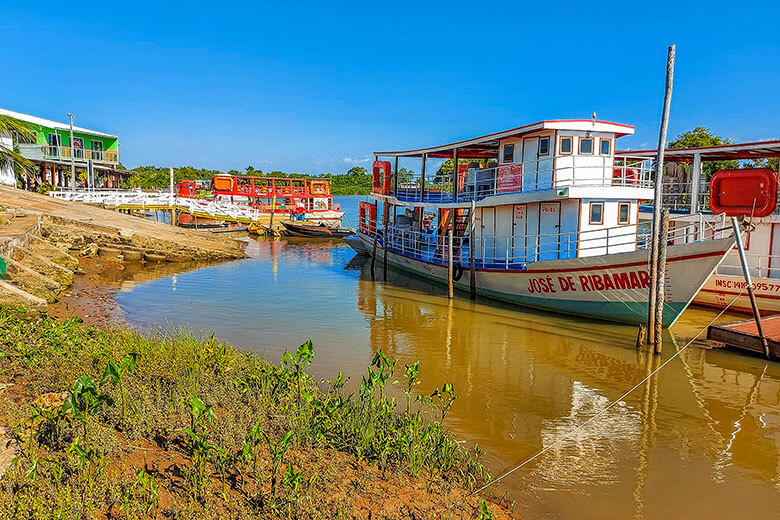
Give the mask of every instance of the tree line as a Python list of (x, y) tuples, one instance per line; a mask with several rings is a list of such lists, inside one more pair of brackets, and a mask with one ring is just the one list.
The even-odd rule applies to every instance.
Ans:
[[(233, 169), (225, 171), (184, 166), (174, 168), (174, 181), (178, 182), (186, 180), (209, 179), (217, 175), (225, 175), (259, 177), (329, 179), (333, 195), (368, 195), (371, 191), (371, 175), (366, 168), (359, 166), (352, 167), (343, 174), (324, 173), (317, 176), (297, 173), (288, 173), (276, 170), (265, 172), (250, 165), (243, 172)], [(167, 187), (169, 182), (169, 168), (153, 166), (141, 166), (133, 169), (134, 175), (124, 183), (127, 188), (157, 189)], [(705, 127), (697, 127), (692, 130), (681, 133), (668, 144), (668, 148), (688, 148), (731, 144), (730, 140), (715, 134)], [(705, 162), (702, 166), (704, 177), (708, 179), (718, 170), (726, 168), (740, 168), (739, 160)], [(779, 158), (773, 158), (743, 162), (742, 167), (767, 167), (779, 171)], [(432, 181), (450, 176), (454, 170), (452, 159), (447, 159), (438, 169)], [(398, 173), (399, 183), (409, 183), (414, 181), (415, 172), (401, 167)], [(469, 162), (472, 160), (460, 160), (459, 162)]]

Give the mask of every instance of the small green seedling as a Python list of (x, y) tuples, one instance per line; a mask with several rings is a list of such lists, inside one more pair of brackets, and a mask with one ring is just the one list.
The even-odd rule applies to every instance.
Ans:
[(125, 390), (124, 377), (125, 373), (134, 371), (137, 364), (137, 353), (129, 353), (124, 356), (122, 360), (118, 363), (111, 359), (107, 364), (100, 382), (101, 386), (110, 380), (119, 388), (122, 402), (122, 419), (125, 423), (127, 419), (127, 398)]

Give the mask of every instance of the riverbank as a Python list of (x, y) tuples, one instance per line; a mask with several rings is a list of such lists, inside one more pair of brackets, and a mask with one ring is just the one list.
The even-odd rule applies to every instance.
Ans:
[(417, 376), (379, 354), (358, 393), (345, 395), (342, 378), (317, 382), (304, 372), (316, 350), (308, 343), (276, 364), (211, 338), (199, 338), (183, 330), (146, 336), (122, 327), (98, 328), (65, 316), (75, 312), (104, 325), (111, 322), (112, 310), (110, 290), (97, 287), (93, 278), (118, 267), (96, 258), (77, 279), (58, 320), (47, 316), (29, 322), (8, 314), (0, 314), (0, 333), (6, 339), (0, 350), (0, 424), (7, 431), (2, 443), (7, 463), (12, 448), (17, 461), (6, 468), (0, 484), (0, 501), (8, 518), (88, 517), (125, 518), (157, 517), (218, 518), (319, 518), (512, 518), (512, 513), (497, 501), (488, 499), (483, 510), (482, 498), (468, 496), (468, 490), (489, 478), (474, 453), (466, 452), (440, 423), (455, 396), (451, 387), (445, 384), (436, 395), (407, 403), (400, 414), (384, 391), (395, 379), (413, 390)]

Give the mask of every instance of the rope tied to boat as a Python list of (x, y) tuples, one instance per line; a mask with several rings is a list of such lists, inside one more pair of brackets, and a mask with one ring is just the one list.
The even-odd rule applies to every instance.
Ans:
[(689, 347), (706, 330), (725, 313), (738, 298), (742, 296), (745, 291), (745, 286), (741, 291), (733, 298), (723, 310), (681, 348), (649, 374), (618, 398), (603, 408), (591, 417), (565, 434), (553, 443), (539, 451), (519, 464), (506, 471), (503, 474), (464, 496), (461, 501), (480, 492), (497, 483), (521, 468), (562, 444), (562, 443), (594, 421), (606, 412), (621, 402), (629, 395), (640, 387)]

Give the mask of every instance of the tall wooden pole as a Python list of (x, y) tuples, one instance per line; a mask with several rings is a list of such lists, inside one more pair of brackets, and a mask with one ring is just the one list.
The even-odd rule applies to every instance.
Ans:
[[(656, 332), (656, 328), (662, 328), (662, 324), (656, 322), (656, 318), (659, 314), (656, 308), (660, 306), (660, 313), (663, 313), (663, 269), (659, 269), (659, 250), (661, 219), (661, 212), (663, 200), (663, 188), (662, 184), (663, 176), (664, 154), (666, 143), (669, 116), (673, 86), (675, 54), (676, 46), (672, 44), (668, 50), (664, 101), (659, 138), (656, 164), (655, 189), (653, 219), (649, 256), (650, 284), (648, 299), (648, 336), (651, 342), (655, 342), (656, 337), (661, 337)], [(659, 301), (659, 290), (661, 297)]]
[(447, 232), (448, 242), (448, 298), (453, 300), (454, 296), (454, 286), (453, 277), (454, 273), (453, 262), (453, 244), (454, 232), (455, 208), (449, 209), (450, 216), (448, 219), (448, 228)]
[(655, 328), (654, 332), (655, 336), (652, 340), (655, 354), (661, 354), (663, 342), (662, 334), (663, 332), (663, 312), (665, 296), (665, 275), (667, 252), (667, 240), (669, 224), (669, 210), (664, 208), (662, 212), (661, 225), (657, 247), (659, 252), (657, 254), (658, 258), (657, 271), (658, 279), (656, 287)]
[(472, 199), (470, 211), (469, 234), (469, 255), (470, 277), (470, 300), (476, 300), (476, 281), (475, 258), (475, 249), (476, 245), (475, 236), (475, 214), (476, 210), (475, 205), (475, 200)]
[(387, 278), (389, 238), (388, 236), (389, 204), (386, 199), (383, 203), (383, 249), (384, 253), (383, 260), (383, 278), (386, 282)]
[(744, 250), (739, 228), (736, 217), (732, 217), (732, 225), (736, 239), (739, 255), (747, 290), (757, 328), (758, 335), (761, 341), (763, 350), (766, 358), (770, 360), (770, 353), (768, 343), (764, 332), (760, 314), (756, 301), (752, 286), (752, 282), (750, 273)]
[(375, 267), (377, 251), (377, 247), (378, 227), (377, 223), (378, 219), (378, 201), (375, 201), (375, 209), (373, 213), (375, 217), (373, 223), (373, 235), (374, 233), (373, 241), (371, 259), (371, 273), (372, 281), (375, 277)]

